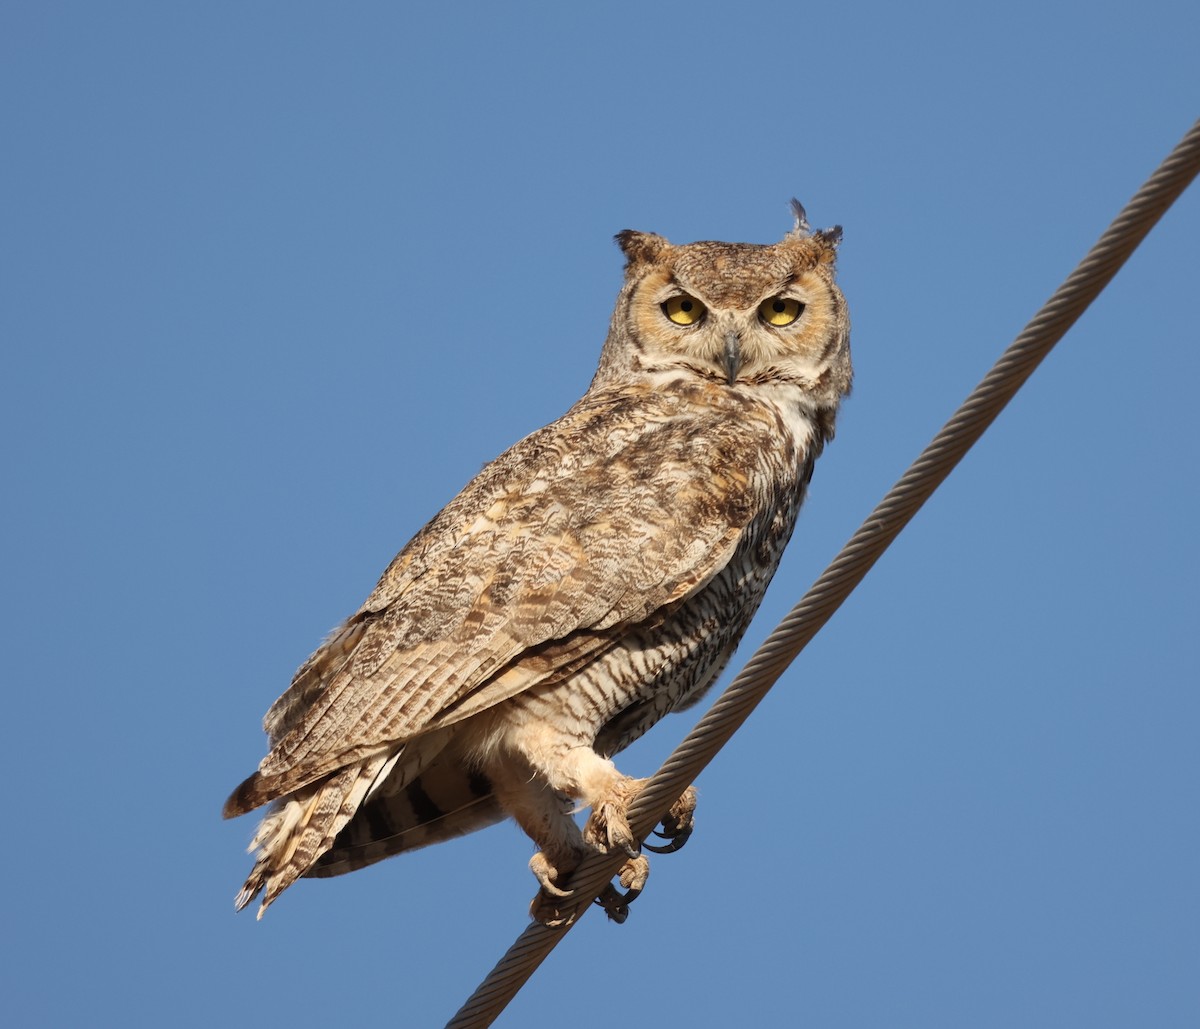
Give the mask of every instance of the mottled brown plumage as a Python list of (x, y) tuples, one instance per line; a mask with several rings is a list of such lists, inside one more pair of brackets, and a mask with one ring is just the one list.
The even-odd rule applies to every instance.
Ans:
[[(558, 884), (591, 849), (622, 849), (629, 855), (620, 877), (625, 886), (640, 890), (648, 870), (623, 814), (639, 788), (608, 760), (665, 714), (695, 701), (725, 665), (761, 599), (789, 537), (816, 457), (832, 434), (837, 407), (851, 382), (846, 308), (832, 277), (837, 231), (811, 233), (797, 204), (797, 226), (781, 243), (769, 246), (707, 242), (675, 247), (656, 235), (624, 231), (617, 237), (629, 262), (597, 373), (586, 395), (559, 420), (525, 438), (490, 464), (401, 550), (361, 609), (311, 657), (265, 717), (271, 751), (225, 804), (226, 818), (273, 803), (252, 844), (258, 859), (237, 901), (239, 908), (265, 890), (260, 912), (300, 875), (331, 876), (513, 815), (541, 849), (531, 864), (541, 884), (534, 915), (552, 924), (572, 918)], [(689, 791), (667, 818), (671, 833), (687, 837), (695, 798)], [(570, 814), (577, 804), (593, 811), (582, 833)]]

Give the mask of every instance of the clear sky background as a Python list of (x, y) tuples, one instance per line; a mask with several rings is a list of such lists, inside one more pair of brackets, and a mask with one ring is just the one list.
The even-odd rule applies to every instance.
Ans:
[[(1190, 2), (1051, 4), (607, 3), (603, 4), (7, 3), (0, 15), (3, 419), (4, 833), (4, 1021), (17, 1026), (442, 1026), (526, 924), (531, 844), (510, 824), (334, 880), (298, 883), (260, 922), (232, 910), (254, 821), (221, 822), (220, 803), (263, 755), (262, 714), (324, 633), (357, 607), (391, 556), (487, 459), (566, 409), (589, 383), (622, 270), (612, 233), (630, 227), (690, 239), (777, 240), (789, 228), (788, 197), (802, 198), (815, 225), (844, 224), (840, 279), (851, 306), (857, 379), (779, 575), (734, 667), (784, 614), (1200, 112), (1200, 8)], [(649, 887), (621, 928), (589, 914), (500, 1019), (501, 1026), (782, 1025), (833, 1027), (1190, 1026), (1200, 1025), (1200, 715), (1196, 388), (1200, 378), (1200, 193), (1193, 187), (702, 777), (698, 830), (683, 853), (655, 859)], [(625, 771), (648, 775), (695, 720), (695, 712), (671, 718), (621, 759)]]

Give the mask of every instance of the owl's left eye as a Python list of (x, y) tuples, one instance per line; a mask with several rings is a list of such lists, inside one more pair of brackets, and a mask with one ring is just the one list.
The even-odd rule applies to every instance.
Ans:
[(769, 298), (761, 303), (759, 307), (759, 315), (763, 322), (774, 327), (781, 327), (789, 325), (797, 320), (805, 308), (804, 304), (794, 299), (778, 296)]
[(701, 321), (705, 313), (705, 307), (698, 299), (686, 294), (678, 294), (662, 303), (661, 308), (668, 319), (676, 325), (687, 326), (695, 325)]

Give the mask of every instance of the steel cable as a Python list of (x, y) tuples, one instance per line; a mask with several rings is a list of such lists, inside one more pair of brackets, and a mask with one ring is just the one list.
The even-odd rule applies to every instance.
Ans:
[[(1119, 214), (1085, 258), (1022, 331), (963, 404), (888, 493), (809, 590), (770, 635), (645, 787), (629, 810), (629, 821), (638, 838), (645, 838), (666, 811), (736, 731), (792, 661), (832, 615), (894, 539), (996, 417), (1058, 341), (1100, 293), (1165, 212), (1200, 171), (1200, 124), (1199, 120)], [(491, 1024), (571, 926), (554, 930), (535, 923), (527, 927), (450, 1022), (446, 1029), (480, 1029)], [(573, 874), (570, 887), (580, 897), (596, 898), (624, 861), (623, 854), (590, 856)]]

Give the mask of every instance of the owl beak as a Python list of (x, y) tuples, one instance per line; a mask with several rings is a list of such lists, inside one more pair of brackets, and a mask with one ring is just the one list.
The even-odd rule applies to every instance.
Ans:
[(723, 362), (729, 385), (735, 382), (742, 363), (742, 357), (740, 349), (740, 337), (736, 331), (730, 331), (725, 334), (725, 343), (723, 355)]

